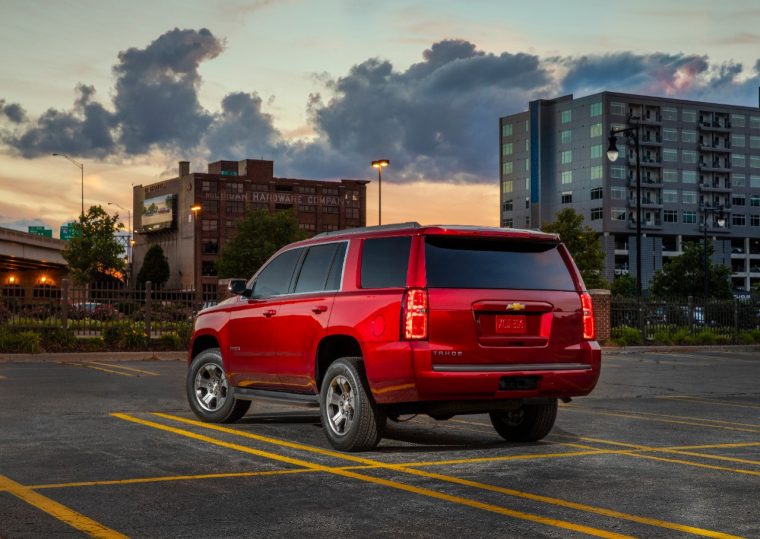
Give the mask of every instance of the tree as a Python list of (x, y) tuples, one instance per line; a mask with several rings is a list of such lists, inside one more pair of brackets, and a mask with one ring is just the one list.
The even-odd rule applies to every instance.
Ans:
[(80, 215), (79, 221), (74, 224), (75, 234), (62, 251), (62, 255), (68, 264), (70, 275), (74, 281), (81, 284), (115, 278), (123, 281), (124, 262), (121, 257), (123, 252), (123, 246), (115, 236), (115, 232), (124, 226), (118, 220), (118, 214), (111, 216), (99, 205), (90, 207), (85, 215)]
[(604, 259), (597, 233), (587, 225), (583, 226), (583, 216), (577, 213), (571, 208), (567, 208), (557, 213), (554, 222), (543, 224), (542, 229), (545, 232), (557, 233), (570, 252), (583, 278), (584, 282), (589, 289), (598, 288), (608, 288), (609, 286), (602, 277), (602, 272), (604, 265)]
[(611, 287), (611, 292), (613, 296), (622, 297), (632, 297), (636, 296), (636, 282), (635, 278), (628, 274), (623, 274), (625, 275), (616, 276), (613, 281)]
[(152, 245), (148, 250), (145, 255), (142, 266), (137, 277), (137, 282), (141, 287), (145, 282), (150, 281), (154, 287), (159, 288), (167, 281), (170, 275), (170, 270), (168, 261), (162, 249), (159, 245)]
[[(665, 299), (684, 299), (689, 296), (702, 297), (704, 293), (704, 261), (705, 251), (702, 243), (685, 242), (683, 250), (683, 254), (668, 261), (662, 269), (657, 271), (652, 278), (650, 290), (653, 295)], [(722, 299), (728, 299), (732, 298), (731, 285), (731, 268), (720, 264), (712, 264), (713, 245), (710, 241), (707, 248), (708, 264), (708, 292), (710, 297)]]
[(238, 224), (236, 234), (223, 249), (217, 263), (217, 269), (220, 277), (234, 277), (247, 278), (253, 275), (256, 271), (272, 254), (285, 245), (307, 238), (307, 234), (299, 228), (298, 223), (294, 213), (285, 211), (270, 212), (266, 210), (257, 210), (247, 214)]

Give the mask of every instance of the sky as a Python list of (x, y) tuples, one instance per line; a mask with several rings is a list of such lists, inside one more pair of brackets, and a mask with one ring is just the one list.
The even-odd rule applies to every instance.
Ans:
[(25, 230), (29, 224), (58, 227), (80, 213), (80, 169), (53, 153), (64, 153), (84, 165), (84, 205), (101, 204), (124, 217), (131, 206), (131, 186), (176, 176), (177, 161), (190, 160), (192, 171), (204, 172), (210, 160), (260, 158), (275, 160), (275, 176), (321, 179), (369, 179), (367, 224), (377, 224), (377, 181), (371, 160), (388, 157), (392, 163), (383, 173), (383, 221), (498, 225), (498, 117), (528, 109), (528, 101), (573, 93), (576, 97), (607, 90), (757, 106), (760, 81), (760, 5), (754, 0), (724, 2), (663, 0), (614, 3), (591, 0), (519, 2), (497, 1), (233, 0), (92, 1), (0, 0), (0, 225)]

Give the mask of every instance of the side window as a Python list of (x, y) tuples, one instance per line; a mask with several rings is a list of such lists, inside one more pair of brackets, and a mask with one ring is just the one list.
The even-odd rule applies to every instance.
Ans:
[(336, 290), (337, 286), (330, 282), (333, 273), (332, 268), (338, 265), (338, 286), (340, 283), (340, 271), (344, 257), (341, 255), (340, 260), (336, 261), (338, 251), (345, 252), (345, 243), (330, 243), (332, 244), (319, 245), (309, 248), (300, 271), (295, 289), (296, 293), (312, 292), (326, 290)]
[(345, 255), (348, 243), (344, 242), (339, 244), (335, 254), (326, 285), (326, 290), (339, 290), (341, 285), (341, 281), (343, 273), (343, 268), (345, 261)]
[(361, 288), (381, 288), (402, 287), (406, 286), (407, 270), (411, 244), (411, 237), (398, 237), (371, 239), (365, 240), (363, 244), (361, 267)]
[(281, 254), (269, 262), (266, 266), (259, 274), (255, 282), (252, 293), (252, 297), (268, 297), (288, 293), (290, 284), (295, 267), (303, 251), (303, 247), (298, 249), (292, 249)]

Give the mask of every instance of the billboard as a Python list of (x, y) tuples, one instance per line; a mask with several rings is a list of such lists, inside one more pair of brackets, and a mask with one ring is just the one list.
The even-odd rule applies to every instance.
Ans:
[(175, 195), (163, 195), (161, 196), (145, 199), (143, 203), (141, 224), (143, 232), (147, 232), (165, 230), (173, 228), (174, 220)]

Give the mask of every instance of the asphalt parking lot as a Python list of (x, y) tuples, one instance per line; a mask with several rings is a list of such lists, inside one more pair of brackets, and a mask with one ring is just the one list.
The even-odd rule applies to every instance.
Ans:
[(716, 348), (685, 352), (605, 352), (601, 383), (592, 395), (561, 406), (554, 432), (542, 442), (522, 445), (502, 442), (485, 416), (462, 416), (441, 423), (421, 416), (389, 425), (381, 445), (372, 453), (350, 454), (333, 451), (322, 434), (317, 410), (258, 402), (240, 423), (221, 426), (198, 423), (188, 410), (183, 389), (186, 364), (182, 361), (129, 361), (0, 363), (0, 538), (91, 536), (108, 537), (325, 537), (329, 536), (502, 537), (733, 537), (760, 537), (760, 350)]

